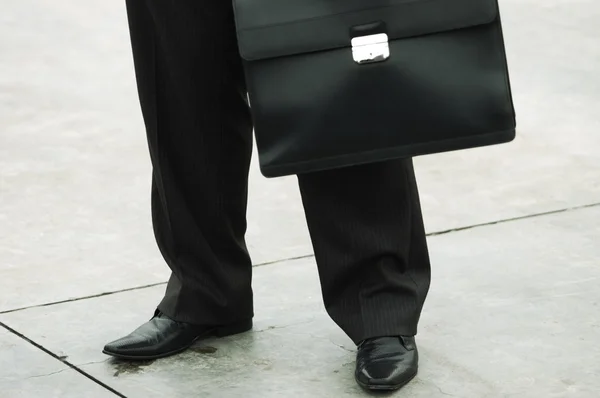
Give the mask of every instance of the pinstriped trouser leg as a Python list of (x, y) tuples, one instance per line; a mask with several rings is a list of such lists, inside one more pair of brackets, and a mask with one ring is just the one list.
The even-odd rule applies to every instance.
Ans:
[[(252, 123), (245, 97), (245, 86), (241, 62), (237, 50), (231, 3), (213, 0), (127, 0), (127, 6), (138, 87), (153, 167), (152, 211), (155, 234), (161, 251), (172, 272), (165, 296), (158, 308), (176, 320), (201, 324), (220, 324), (233, 322), (253, 316), (250, 260), (244, 239), (248, 174), (252, 145)], [(320, 275), (325, 305), (332, 318), (356, 342), (368, 337), (399, 334), (415, 334), (420, 313), (429, 285), (429, 260), (414, 173), (411, 160), (401, 160), (298, 176)]]
[(251, 261), (245, 243), (248, 173), (252, 149), (252, 123), (246, 100), (246, 93), (242, 65), (238, 54), (231, 3), (227, 1), (205, 0), (127, 0), (127, 7), (138, 89), (146, 128), (153, 170), (152, 205), (153, 222), (157, 243), (172, 272), (160, 310), (178, 321), (201, 324), (224, 324), (252, 317)]
[(405, 159), (298, 176), (319, 271), (325, 307), (334, 321), (357, 343), (366, 338), (399, 335), (416, 335), (420, 315), (430, 284), (430, 264), (417, 187), (411, 159)]

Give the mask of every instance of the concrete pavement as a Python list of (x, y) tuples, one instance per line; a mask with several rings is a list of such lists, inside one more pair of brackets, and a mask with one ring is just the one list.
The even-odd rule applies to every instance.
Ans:
[[(103, 344), (147, 320), (163, 291), (168, 274), (152, 237), (149, 213), (149, 161), (135, 87), (123, 2), (19, 0), (4, 6), (0, 14), (0, 398), (59, 397), (329, 397), (366, 395), (352, 382), (354, 347), (324, 313), (310, 244), (294, 177), (267, 181), (252, 166), (248, 240), (255, 264), (256, 326), (254, 332), (218, 341), (205, 341), (178, 357), (132, 365), (105, 358), (100, 352)], [(419, 158), (416, 163), (433, 263), (433, 281), (420, 329), (421, 371), (417, 379), (394, 397), (597, 397), (600, 386), (600, 269), (597, 265), (600, 254), (600, 95), (600, 4), (592, 0), (500, 0), (519, 127), (517, 141), (507, 145)]]

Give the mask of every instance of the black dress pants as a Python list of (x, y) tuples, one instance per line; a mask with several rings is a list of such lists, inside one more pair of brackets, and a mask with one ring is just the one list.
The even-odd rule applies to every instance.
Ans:
[[(205, 325), (227, 324), (253, 317), (251, 260), (245, 242), (248, 175), (252, 149), (252, 121), (247, 102), (243, 70), (237, 47), (231, 2), (218, 0), (126, 0), (139, 95), (146, 128), (153, 169), (151, 201), (154, 230), (159, 247), (172, 272), (165, 295), (157, 309), (176, 320)], [(430, 265), (417, 188), (411, 159), (407, 159), (302, 175), (298, 178), (320, 277), (325, 307), (332, 318), (356, 344), (365, 338), (394, 335), (414, 335), (430, 282)]]

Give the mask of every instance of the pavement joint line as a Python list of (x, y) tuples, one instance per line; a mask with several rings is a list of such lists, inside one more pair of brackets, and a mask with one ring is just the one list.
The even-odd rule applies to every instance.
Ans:
[[(446, 235), (451, 233), (464, 231), (482, 227), (496, 225), (518, 221), (574, 211), (596, 207), (600, 207), (600, 203), (595, 203), (571, 207), (516, 217), (461, 227), (428, 233), (427, 236), (432, 237)], [(51, 306), (101, 297), (159, 286), (168, 284), (166, 281), (129, 288), (69, 299), (41, 304), (32, 305), (4, 311), (0, 311), (0, 315), (8, 314), (29, 309)], [(253, 265), (254, 268), (303, 259), (314, 258), (314, 254), (305, 255), (266, 262)]]
[(2, 322), (0, 322), (0, 327), (4, 328), (9, 332), (19, 337), (30, 344), (64, 364), (68, 367), (74, 370), (91, 381), (101, 386), (119, 397), (123, 398), (127, 398), (126, 396), (103, 382), (91, 375), (85, 372), (73, 364), (32, 340), (16, 330), (10, 327)]
[(106, 296), (132, 291), (144, 289), (158, 286), (166, 284), (168, 282), (160, 282), (151, 284), (129, 288), (113, 291), (105, 292), (92, 295), (79, 297), (63, 300), (41, 304), (33, 305), (10, 310), (0, 311), (0, 315), (2, 315), (34, 308), (38, 308), (57, 305), (62, 304)]
[(437, 236), (444, 235), (456, 232), (464, 231), (481, 227), (490, 226), (508, 223), (518, 221), (563, 213), (596, 207), (600, 207), (600, 203), (593, 203), (589, 204), (583, 205), (560, 209), (538, 213), (521, 216), (505, 219), (462, 227), (440, 231), (427, 234), (428, 237), (432, 237)]
[[(84, 300), (96, 298), (132, 291), (144, 289), (164, 285), (168, 282), (158, 282), (156, 283), (129, 288), (106, 292), (85, 296), (46, 303), (28, 306), (2, 311), (0, 311), (0, 315), (3, 315), (25, 310), (34, 308), (38, 308), (62, 304)], [(292, 261), (315, 257), (311, 254), (309, 255), (299, 256), (290, 258), (257, 264), (252, 267), (255, 268), (267, 265), (271, 265), (283, 262)]]
[(283, 262), (293, 261), (311, 258), (315, 257), (314, 256), (314, 254), (307, 254), (309, 255), (305, 255), (299, 256), (283, 259), (266, 262), (257, 264), (252, 267), (254, 268), (277, 264)]

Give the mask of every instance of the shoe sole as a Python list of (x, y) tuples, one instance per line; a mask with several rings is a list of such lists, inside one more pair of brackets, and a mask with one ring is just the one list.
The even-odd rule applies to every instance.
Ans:
[(395, 391), (405, 386), (416, 377), (418, 371), (413, 374), (407, 379), (402, 382), (402, 383), (394, 385), (372, 385), (363, 383), (355, 378), (358, 385), (364, 389), (370, 391), (380, 392), (391, 391)]
[(136, 360), (140, 361), (160, 359), (180, 353), (188, 349), (197, 341), (211, 337), (221, 338), (243, 333), (251, 330), (253, 325), (252, 320), (248, 320), (240, 323), (228, 326), (217, 327), (213, 329), (209, 330), (193, 339), (190, 343), (183, 346), (175, 350), (155, 355), (130, 355), (111, 352), (106, 350), (101, 350), (105, 354), (119, 359), (132, 360)]

